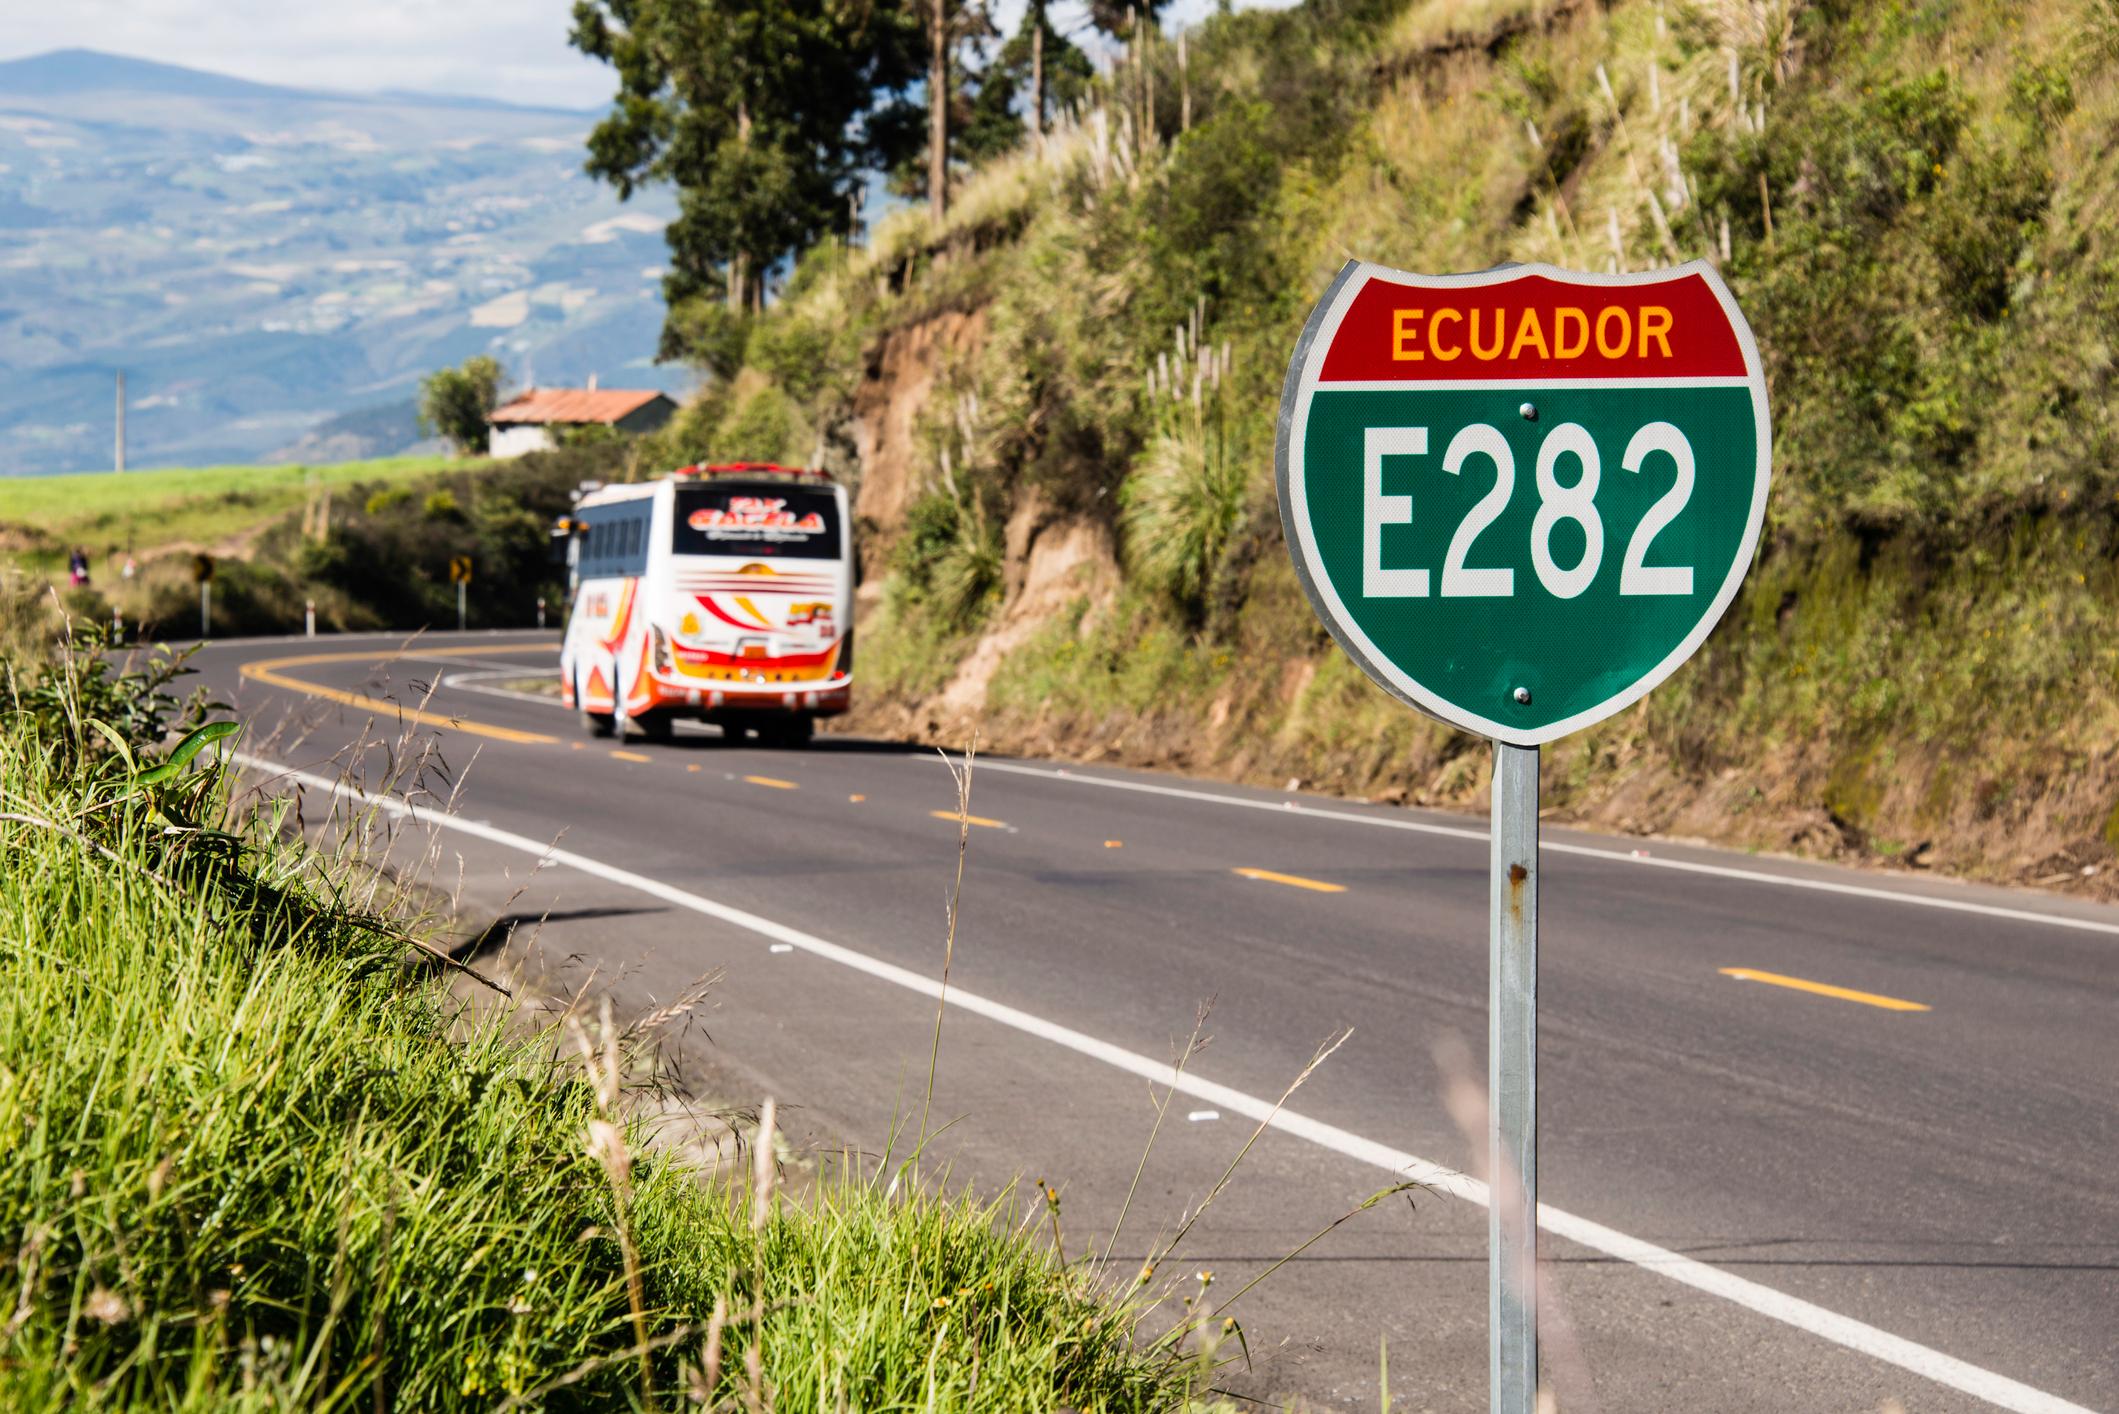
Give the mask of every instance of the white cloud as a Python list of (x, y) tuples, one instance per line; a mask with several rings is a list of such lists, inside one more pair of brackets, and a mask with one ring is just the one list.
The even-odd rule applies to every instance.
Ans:
[(358, 91), (406, 88), (577, 108), (602, 104), (616, 89), (611, 71), (567, 46), (571, 7), (567, 0), (345, 0), (332, 4), (282, 0), (72, 0), (64, 5), (13, 6), (0, 45), (0, 58), (16, 58), (64, 47), (92, 48), (219, 72), (263, 82)]

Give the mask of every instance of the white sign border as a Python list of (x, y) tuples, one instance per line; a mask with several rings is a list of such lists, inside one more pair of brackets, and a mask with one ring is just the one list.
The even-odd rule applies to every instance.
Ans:
[[(1752, 565), (1765, 514), (1771, 482), (1771, 429), (1763, 368), (1753, 334), (1717, 270), (1703, 259), (1655, 271), (1616, 273), (1577, 272), (1546, 264), (1511, 264), (1484, 271), (1435, 276), (1398, 271), (1369, 262), (1349, 260), (1312, 311), (1291, 358), (1283, 389), (1276, 438), (1276, 482), (1281, 514), (1295, 571), (1309, 600), (1335, 641), (1377, 684), (1430, 717), (1520, 748), (1541, 746), (1617, 714), (1650, 692), (1694, 654), (1723, 616)], [(1396, 667), (1359, 626), (1332, 585), (1318, 555), (1308, 510), (1302, 448), (1322, 365), (1343, 320), (1361, 290), (1374, 280), (1417, 288), (1470, 288), (1500, 285), (1537, 275), (1578, 286), (1631, 286), (1665, 284), (1691, 274), (1701, 275), (1723, 308), (1738, 341), (1748, 374), (1743, 379), (1711, 380), (1724, 386), (1748, 386), (1752, 392), (1757, 440), (1757, 466), (1752, 503), (1741, 546), (1718, 593), (1691, 633), (1662, 661), (1625, 690), (1592, 708), (1529, 732), (1451, 704)], [(1700, 387), (1698, 378), (1593, 380), (1598, 387)], [(1589, 380), (1475, 380), (1484, 386), (1538, 389)], [(1433, 381), (1408, 380), (1401, 384), (1348, 386), (1430, 388)]]

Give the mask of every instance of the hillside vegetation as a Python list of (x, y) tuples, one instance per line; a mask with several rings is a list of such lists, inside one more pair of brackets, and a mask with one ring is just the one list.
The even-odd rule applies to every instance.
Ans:
[(820, 458), (854, 481), (869, 537), (861, 657), (869, 724), (928, 732), (978, 719), (1002, 744), (1196, 768), (1402, 800), (1480, 805), (1488, 759), (1473, 741), (1393, 705), (1329, 646), (1296, 588), (1271, 498), (1272, 433), (1284, 363), (1309, 306), (1347, 257), (1436, 272), (1536, 259), (1584, 269), (1647, 268), (1705, 256), (1719, 264), (1758, 329), (1776, 421), (1776, 485), (1757, 571), (1700, 657), (1638, 708), (1548, 751), (1547, 792), (1564, 814), (1612, 825), (2104, 889), (2119, 822), (2114, 754), (2119, 477), (2113, 467), (2112, 342), (2118, 328), (2119, 6), (2081, 3), (1485, 0), (1316, 0), (1299, 10), (1224, 16), (1127, 63), (1055, 134), (968, 175), (945, 224), (901, 212), (858, 250), (814, 249), (765, 316), (709, 330), (727, 374), (670, 435), (669, 456)]

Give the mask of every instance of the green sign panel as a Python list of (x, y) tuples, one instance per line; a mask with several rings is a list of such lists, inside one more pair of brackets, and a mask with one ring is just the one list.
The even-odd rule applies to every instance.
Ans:
[(1606, 718), (1643, 696), (1695, 652), (1733, 598), (1753, 557), (1769, 491), (1770, 433), (1763, 377), (1752, 335), (1720, 277), (1704, 262), (1647, 274), (1595, 275), (1527, 265), (1457, 276), (1422, 276), (1349, 262), (1311, 315), (1287, 374), (1277, 451), (1280, 506), (1295, 567), (1318, 613), (1343, 648), (1386, 690), (1439, 719), (1516, 746), (1537, 746)]

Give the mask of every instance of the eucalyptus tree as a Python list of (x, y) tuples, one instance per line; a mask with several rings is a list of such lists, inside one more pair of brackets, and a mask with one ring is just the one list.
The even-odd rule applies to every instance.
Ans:
[(738, 313), (761, 305), (767, 273), (826, 236), (850, 230), (868, 171), (898, 163), (918, 147), (919, 126), (913, 92), (923, 72), (922, 0), (576, 0), (570, 40), (577, 49), (612, 66), (619, 83), (613, 105), (590, 134), (586, 169), (627, 197), (643, 185), (664, 181), (676, 189), (680, 213), (666, 232), (671, 257), (663, 288), (671, 314), (662, 337), (665, 358), (692, 355), (680, 309), (717, 296)]

